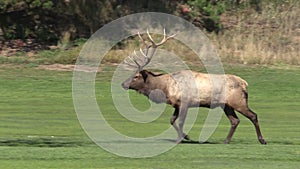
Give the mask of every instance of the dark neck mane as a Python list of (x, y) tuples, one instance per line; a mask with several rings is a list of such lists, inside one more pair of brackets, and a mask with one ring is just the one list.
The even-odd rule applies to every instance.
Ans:
[[(151, 100), (156, 103), (164, 103), (167, 101), (166, 98), (167, 93), (164, 92), (166, 92), (165, 88), (166, 89), (163, 79), (160, 78), (160, 76), (166, 75), (162, 73), (158, 73), (158, 74), (148, 71), (147, 71), (150, 76), (150, 77), (147, 78), (154, 78), (147, 83), (147, 87), (143, 88), (145, 89), (141, 91), (138, 91), (143, 94), (149, 98)], [(157, 80), (154, 80), (155, 79)]]
[(164, 75), (163, 73), (159, 73), (157, 74), (150, 71), (148, 71), (148, 73), (155, 77), (159, 76)]

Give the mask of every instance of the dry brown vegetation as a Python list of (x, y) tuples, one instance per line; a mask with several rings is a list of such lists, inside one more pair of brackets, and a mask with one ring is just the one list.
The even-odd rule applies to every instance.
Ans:
[(223, 17), (223, 22), (226, 29), (224, 32), (218, 35), (209, 35), (216, 47), (221, 58), (227, 62), (234, 62), (246, 64), (287, 64), (300, 65), (300, 16), (300, 1), (293, 0), (277, 6), (263, 5), (263, 9), (261, 15), (253, 11), (242, 11), (238, 13), (232, 12), (226, 13)]
[[(300, 65), (300, 2), (296, 0), (288, 1), (277, 6), (268, 4), (262, 4), (262, 13), (258, 13), (252, 9), (248, 9), (237, 11), (226, 12), (222, 17), (222, 22), (224, 27), (223, 31), (217, 34), (211, 33), (206, 33), (206, 34), (212, 42), (223, 62), (254, 65), (252, 64), (257, 64), (261, 65), (268, 64), (276, 65), (281, 64)], [(137, 44), (138, 38), (126, 42), (125, 52), (120, 50), (111, 50), (104, 59), (107, 62), (111, 61), (118, 62), (130, 54), (133, 50), (138, 48)], [(195, 56), (189, 49), (174, 41), (169, 41), (166, 45), (167, 50), (174, 51), (185, 60), (194, 62)]]

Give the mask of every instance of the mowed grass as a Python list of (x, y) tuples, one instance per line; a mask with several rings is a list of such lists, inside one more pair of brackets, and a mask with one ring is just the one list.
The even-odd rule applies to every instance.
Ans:
[[(84, 132), (77, 119), (72, 100), (72, 72), (67, 72), (40, 70), (33, 68), (27, 68), (23, 66), (0, 66), (0, 168), (112, 168), (265, 168), (300, 168), (300, 115), (299, 110), (300, 102), (300, 68), (294, 67), (281, 67), (277, 68), (240, 66), (226, 67), (226, 73), (239, 75), (249, 82), (249, 105), (258, 115), (263, 135), (268, 143), (267, 145), (260, 145), (256, 138), (255, 130), (249, 120), (238, 114), (241, 122), (230, 144), (225, 146), (223, 142), (228, 133), (230, 125), (224, 114), (217, 129), (210, 139), (208, 144), (181, 144), (167, 152), (151, 158), (136, 159), (120, 157), (105, 151), (93, 143)], [(96, 95), (102, 111), (110, 124), (117, 130), (127, 135), (140, 137), (153, 135), (169, 126), (169, 119), (172, 114), (172, 108), (168, 107), (161, 117), (150, 124), (136, 124), (125, 119), (114, 108), (110, 95), (111, 86), (110, 81), (114, 68), (108, 67), (105, 72), (98, 73), (96, 80)], [(196, 122), (189, 134), (192, 140), (197, 140), (204, 120), (207, 114), (207, 109), (201, 109)], [(149, 108), (149, 102), (141, 95), (131, 92), (132, 102), (141, 110)]]

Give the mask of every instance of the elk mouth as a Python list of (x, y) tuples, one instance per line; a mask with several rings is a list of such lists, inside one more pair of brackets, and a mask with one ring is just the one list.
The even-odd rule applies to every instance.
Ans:
[(129, 86), (126, 82), (126, 81), (122, 83), (122, 85), (123, 89), (128, 90), (129, 88)]

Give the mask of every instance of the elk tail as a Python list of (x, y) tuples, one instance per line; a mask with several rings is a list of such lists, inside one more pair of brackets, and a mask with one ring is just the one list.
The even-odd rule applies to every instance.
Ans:
[(244, 94), (245, 99), (248, 100), (248, 91), (247, 90), (248, 84), (245, 80), (240, 78), (240, 82), (242, 82), (240, 84), (242, 88), (242, 90)]

